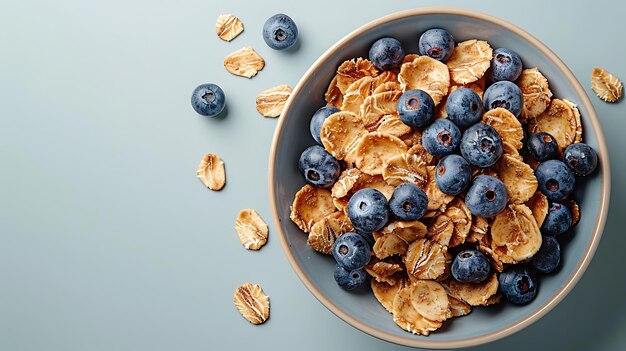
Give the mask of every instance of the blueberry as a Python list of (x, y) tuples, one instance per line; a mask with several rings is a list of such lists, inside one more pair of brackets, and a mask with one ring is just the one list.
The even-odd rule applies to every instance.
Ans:
[(561, 256), (561, 252), (560, 245), (555, 237), (551, 236), (543, 236), (541, 246), (539, 250), (533, 257), (530, 263), (533, 268), (542, 273), (549, 273), (555, 270), (558, 266), (560, 262)]
[(333, 185), (339, 177), (341, 170), (340, 163), (322, 147), (318, 145), (313, 145), (304, 150), (299, 159), (299, 170), (304, 176), (307, 182), (317, 187), (329, 187)]
[(483, 217), (493, 217), (502, 211), (506, 207), (509, 197), (505, 186), (502, 181), (494, 177), (485, 175), (480, 175), (474, 179), (466, 195), (465, 199), (466, 205), (471, 213), (476, 216)]
[(492, 127), (488, 125), (479, 123), (472, 126), (464, 132), (460, 146), (460, 150), (463, 157), (471, 164), (478, 167), (488, 167), (493, 165), (501, 157), (503, 150), (502, 139), (496, 130)]
[(554, 159), (558, 157), (558, 146), (553, 136), (548, 133), (542, 132), (531, 134), (528, 138), (526, 145), (527, 145), (527, 150), (531, 157), (537, 161), (542, 162), (547, 160)]
[(320, 134), (322, 126), (325, 120), (331, 115), (335, 113), (341, 111), (337, 108), (332, 106), (324, 106), (316, 111), (311, 118), (310, 125), (310, 131), (311, 135), (315, 140), (318, 144), (322, 145)]
[(573, 173), (566, 164), (558, 160), (548, 160), (540, 164), (535, 171), (535, 175), (537, 179), (539, 190), (551, 201), (559, 201), (567, 198), (574, 188), (575, 184), (575, 177)]
[(521, 91), (518, 86), (511, 82), (507, 81), (499, 81), (488, 87), (484, 93), (483, 100), (484, 108), (486, 111), (501, 107), (508, 110), (517, 117), (521, 111), (523, 103), (523, 99)]
[(509, 301), (514, 304), (524, 304), (529, 302), (534, 299), (536, 295), (538, 282), (534, 276), (525, 268), (513, 266), (500, 274), (499, 279), (499, 290), (505, 297)]
[(457, 281), (467, 283), (479, 283), (485, 280), (489, 276), (490, 270), (490, 263), (487, 257), (480, 251), (474, 249), (470, 249), (459, 252), (455, 257), (451, 267), (451, 274)]
[(459, 88), (450, 94), (447, 99), (445, 107), (449, 119), (459, 126), (465, 128), (477, 123), (481, 120), (482, 114), (482, 102), (479, 95), (469, 88)]
[(438, 187), (443, 193), (451, 195), (457, 195), (466, 189), (470, 183), (472, 174), (469, 163), (462, 157), (455, 154), (447, 155), (439, 161), (435, 173), (435, 181)]
[(371, 47), (369, 51), (369, 59), (378, 70), (389, 70), (397, 68), (402, 64), (405, 54), (401, 43), (396, 38), (386, 37), (377, 40)]
[(459, 145), (461, 141), (461, 133), (458, 127), (451, 121), (447, 119), (437, 119), (427, 127), (426, 127), (422, 135), (422, 145), (426, 151), (435, 156), (444, 156), (452, 153)]
[(434, 102), (431, 96), (427, 93), (418, 89), (404, 91), (397, 103), (397, 109), (400, 119), (407, 125), (418, 128), (422, 128), (428, 124), (432, 118), (434, 110)]
[(365, 270), (362, 268), (352, 270), (348, 270), (337, 264), (335, 267), (334, 276), (335, 280), (339, 286), (343, 289), (348, 291), (353, 290), (361, 286), (365, 283), (367, 276)]
[(191, 103), (194, 110), (199, 114), (210, 117), (216, 116), (223, 111), (225, 104), (225, 95), (222, 89), (216, 84), (209, 83), (200, 85), (194, 89), (191, 99)]
[(426, 55), (434, 59), (444, 62), (449, 59), (453, 52), (455, 46), (455, 42), (453, 37), (447, 30), (435, 28), (437, 29), (430, 29), (423, 33), (419, 39), (418, 46), (420, 55)]
[(398, 219), (407, 221), (416, 220), (422, 217), (427, 210), (428, 200), (427, 194), (418, 186), (412, 183), (403, 183), (396, 187), (389, 201), (389, 207), (392, 214)]
[(370, 246), (365, 238), (359, 234), (352, 232), (348, 232), (338, 237), (333, 245), (332, 250), (333, 256), (337, 263), (344, 268), (350, 270), (362, 268), (370, 261), (371, 255), (371, 250)]
[(355, 229), (360, 232), (373, 232), (381, 229), (386, 223), (388, 219), (388, 205), (387, 200), (381, 192), (372, 188), (365, 188), (356, 192), (350, 199), (348, 203), (348, 216)]
[(288, 48), (295, 44), (298, 34), (298, 30), (294, 21), (288, 16), (284, 14), (276, 14), (268, 19), (263, 26), (263, 39), (270, 48), (277, 50), (283, 50)]
[(515, 81), (520, 75), (522, 71), (522, 61), (520, 56), (514, 51), (504, 48), (498, 48), (493, 51), (493, 57), (491, 61), (491, 71), (490, 78), (494, 81)]
[(565, 149), (563, 159), (564, 161), (576, 175), (582, 176), (586, 176), (592, 173), (597, 168), (598, 158), (596, 152), (589, 145), (582, 143), (575, 143), (570, 145)]
[(558, 235), (563, 233), (567, 231), (571, 226), (573, 222), (571, 212), (568, 207), (563, 205), (559, 203), (552, 203), (549, 208), (548, 212), (541, 227), (542, 233), (548, 235)]

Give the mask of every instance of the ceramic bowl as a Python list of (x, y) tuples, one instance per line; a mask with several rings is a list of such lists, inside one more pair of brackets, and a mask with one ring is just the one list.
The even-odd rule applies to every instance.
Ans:
[[(288, 260), (299, 277), (314, 296), (333, 313), (357, 329), (381, 339), (403, 345), (426, 348), (450, 348), (474, 346), (499, 339), (525, 328), (549, 312), (570, 292), (581, 277), (595, 252), (603, 230), (608, 209), (610, 187), (609, 160), (604, 138), (598, 118), (588, 97), (570, 70), (552, 51), (537, 39), (517, 26), (495, 17), (467, 10), (447, 8), (418, 8), (389, 15), (362, 26), (335, 44), (318, 59), (303, 76), (287, 103), (275, 133), (269, 163), (269, 187), (275, 226), (275, 234), (279, 237)], [(371, 292), (353, 293), (344, 291), (338, 287), (333, 278), (334, 261), (331, 257), (317, 253), (307, 246), (307, 235), (289, 220), (290, 208), (294, 195), (306, 182), (298, 170), (298, 161), (301, 151), (315, 143), (309, 133), (310, 118), (317, 109), (325, 105), (323, 95), (337, 68), (343, 61), (357, 57), (367, 57), (369, 47), (376, 39), (386, 36), (398, 37), (408, 53), (416, 53), (418, 36), (423, 32), (434, 27), (444, 28), (450, 31), (458, 42), (476, 38), (486, 40), (495, 48), (504, 47), (514, 50), (521, 55), (525, 67), (538, 67), (548, 79), (555, 97), (566, 98), (576, 103), (582, 116), (584, 140), (596, 150), (600, 159), (598, 170), (593, 175), (578, 181), (574, 198), (579, 201), (582, 216), (571, 237), (563, 247), (563, 255), (559, 272), (541, 276), (538, 294), (532, 302), (521, 307), (505, 303), (490, 307), (474, 308), (470, 315), (446, 322), (442, 328), (428, 336), (413, 335), (401, 329), (393, 322), (392, 317), (377, 301)]]

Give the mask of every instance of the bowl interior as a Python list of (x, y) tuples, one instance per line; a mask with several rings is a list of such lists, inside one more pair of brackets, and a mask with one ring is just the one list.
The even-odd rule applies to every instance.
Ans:
[(422, 32), (433, 27), (440, 27), (449, 30), (458, 42), (470, 39), (486, 39), (494, 48), (505, 47), (518, 52), (522, 58), (525, 68), (536, 67), (548, 78), (554, 97), (566, 98), (577, 104), (581, 112), (584, 131), (584, 141), (600, 152), (598, 145), (599, 130), (595, 132), (590, 120), (596, 116), (586, 96), (579, 93), (560, 67), (516, 30), (486, 16), (470, 15), (465, 11), (433, 11), (429, 13), (418, 12), (382, 19), (374, 26), (368, 26), (359, 34), (350, 35), (350, 40), (342, 40), (317, 62), (299, 84), (284, 115), (276, 133), (270, 181), (273, 189), (271, 195), (275, 208), (277, 231), (282, 233), (288, 256), (292, 256), (296, 270), (310, 289), (319, 291), (316, 295), (328, 308), (358, 328), (387, 340), (413, 346), (430, 347), (468, 346), (501, 337), (516, 330), (512, 328), (536, 312), (553, 307), (547, 305), (558, 296), (579, 269), (586, 254), (592, 251), (596, 229), (602, 222), (599, 211), (604, 201), (602, 197), (602, 173), (607, 171), (603, 167), (591, 177), (579, 181), (573, 198), (580, 202), (581, 220), (570, 235), (561, 239), (563, 254), (561, 266), (557, 273), (541, 276), (538, 294), (533, 302), (524, 306), (515, 306), (505, 303), (489, 307), (474, 308), (470, 315), (446, 322), (443, 328), (427, 337), (413, 335), (402, 330), (393, 322), (392, 317), (376, 300), (369, 288), (356, 292), (345, 292), (337, 286), (333, 278), (334, 260), (329, 256), (319, 254), (306, 245), (307, 236), (289, 220), (289, 211), (294, 195), (305, 183), (297, 167), (300, 154), (305, 148), (315, 143), (309, 133), (310, 116), (325, 103), (323, 95), (338, 66), (345, 60), (357, 57), (366, 57), (371, 43), (380, 37), (391, 36), (398, 38), (403, 44), (407, 53), (417, 53), (417, 39)]

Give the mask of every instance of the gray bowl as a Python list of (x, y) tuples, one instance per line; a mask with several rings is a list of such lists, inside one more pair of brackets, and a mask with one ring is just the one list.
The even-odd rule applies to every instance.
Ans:
[[(338, 42), (319, 58), (300, 80), (286, 106), (275, 133), (269, 163), (269, 186), (276, 232), (291, 265), (301, 280), (319, 301), (339, 317), (356, 328), (386, 341), (409, 346), (428, 348), (450, 348), (474, 346), (499, 339), (518, 331), (536, 321), (557, 305), (572, 289), (585, 271), (597, 247), (603, 230), (608, 209), (610, 186), (610, 173), (608, 154), (600, 124), (591, 103), (580, 84), (562, 61), (540, 41), (521, 29), (501, 19), (467, 10), (437, 7), (408, 10), (381, 18), (359, 28)], [(379, 37), (390, 36), (398, 38), (409, 53), (417, 53), (417, 39), (422, 32), (435, 26), (449, 30), (458, 41), (478, 38), (486, 40), (494, 47), (505, 47), (520, 53), (525, 67), (538, 67), (548, 79), (555, 97), (566, 98), (576, 103), (581, 113), (584, 131), (584, 140), (598, 152), (601, 164), (595, 174), (579, 181), (573, 197), (579, 201), (582, 217), (570, 240), (564, 245), (561, 267), (556, 274), (542, 276), (536, 299), (528, 305), (516, 306), (505, 303), (490, 307), (475, 308), (469, 316), (453, 319), (428, 337), (413, 335), (399, 328), (370, 292), (355, 293), (345, 292), (337, 286), (333, 278), (334, 260), (329, 256), (319, 254), (306, 245), (307, 236), (289, 220), (289, 213), (294, 194), (306, 183), (298, 170), (299, 155), (307, 147), (315, 143), (309, 133), (310, 116), (319, 108), (325, 105), (323, 95), (337, 68), (344, 60), (356, 57), (367, 57), (369, 46)]]

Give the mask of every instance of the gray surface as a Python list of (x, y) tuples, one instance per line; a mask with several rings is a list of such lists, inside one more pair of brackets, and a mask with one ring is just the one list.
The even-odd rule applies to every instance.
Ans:
[[(254, 346), (258, 350), (319, 350), (398, 350), (402, 348), (368, 337), (339, 320), (312, 297), (292, 272), (275, 237), (258, 253), (243, 250), (234, 233), (234, 220), (239, 209), (253, 207), (270, 223), (266, 170), (269, 145), (276, 121), (263, 119), (254, 110), (254, 98), (259, 91), (284, 82), (294, 86), (307, 67), (332, 43), (360, 25), (379, 16), (410, 7), (403, 1), (385, 1), (385, 10), (355, 2), (320, 1), (305, 5), (277, 1), (213, 3), (204, 1), (165, 4), (145, 1), (57, 2), (15, 1), (3, 4), (0, 14), (0, 115), (1, 205), (0, 212), (0, 350), (228, 350)], [(626, 194), (624, 157), (626, 121), (622, 103), (611, 106), (591, 97), (603, 123), (611, 155), (613, 182), (612, 202), (604, 238), (589, 269), (577, 287), (553, 312), (526, 330), (480, 350), (573, 349), (623, 350), (626, 346), (626, 301), (626, 281), (620, 262), (626, 239), (622, 234), (626, 212), (620, 202)], [(470, 7), (513, 21), (542, 40), (565, 61), (587, 89), (591, 68), (601, 66), (626, 79), (620, 34), (626, 31), (621, 11), (608, 1), (580, 2), (537, 2), (535, 6), (491, 1), (469, 4), (459, 0), (444, 4)], [(245, 281), (259, 282), (272, 298), (272, 319), (262, 326), (253, 328), (238, 315), (230, 302), (233, 289)], [(259, 33), (265, 18), (277, 12), (289, 13), (299, 25), (302, 46), (289, 53), (272, 52), (263, 43)], [(226, 119), (209, 120), (196, 116), (189, 106), (190, 91), (198, 84), (209, 80), (223, 86), (229, 103)], [(220, 67), (226, 53), (251, 45), (267, 60), (266, 68), (250, 81), (230, 75)], [(223, 192), (215, 193), (202, 188), (193, 171), (205, 152), (219, 153), (226, 163), (228, 183)], [(240, 16), (247, 30), (230, 44), (214, 37), (213, 26), (218, 14), (232, 12)], [(414, 6), (443, 5), (442, 1), (422, 1)]]
[(586, 178), (577, 180), (577, 187), (573, 197), (579, 201), (583, 216), (571, 235), (564, 235), (560, 242), (564, 244), (561, 263), (557, 274), (542, 276), (536, 298), (528, 305), (518, 306), (503, 303), (489, 308), (478, 308), (473, 310), (470, 316), (457, 319), (445, 324), (444, 328), (428, 337), (412, 335), (397, 327), (389, 314), (377, 301), (368, 287), (357, 292), (346, 292), (339, 288), (333, 278), (334, 260), (330, 257), (315, 253), (306, 242), (306, 235), (289, 220), (290, 209), (295, 193), (306, 183), (296, 166), (302, 150), (315, 143), (309, 133), (310, 116), (321, 106), (325, 105), (322, 94), (336, 73), (336, 67), (348, 58), (366, 56), (371, 43), (380, 37), (391, 36), (400, 40), (408, 52), (417, 52), (417, 43), (413, 39), (420, 33), (437, 26), (448, 29), (457, 41), (479, 38), (486, 40), (495, 48), (505, 46), (521, 55), (525, 67), (539, 67), (550, 83), (550, 89), (555, 97), (566, 98), (578, 104), (582, 118), (585, 142), (599, 151), (598, 144), (589, 119), (590, 112), (585, 105), (585, 96), (577, 94), (574, 87), (556, 65), (522, 36), (489, 21), (460, 15), (438, 13), (412, 16), (385, 22), (363, 32), (340, 46), (316, 68), (315, 73), (294, 94), (292, 103), (283, 113), (284, 122), (281, 130), (274, 167), (274, 182), (278, 214), (292, 254), (306, 276), (328, 301), (329, 307), (334, 303), (342, 313), (356, 319), (383, 339), (400, 338), (402, 344), (424, 347), (445, 347), (454, 341), (464, 344), (467, 339), (481, 337), (515, 325), (532, 313), (546, 305), (574, 274), (591, 241), (598, 214), (603, 169)]

